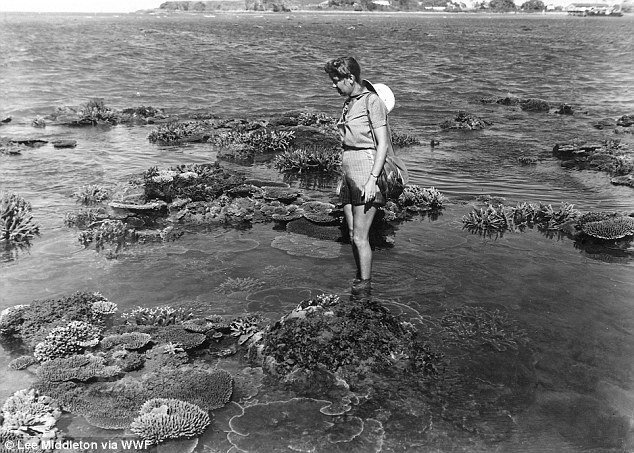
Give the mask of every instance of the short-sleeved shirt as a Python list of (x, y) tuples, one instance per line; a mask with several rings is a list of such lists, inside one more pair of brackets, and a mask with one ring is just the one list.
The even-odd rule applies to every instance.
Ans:
[(348, 99), (344, 104), (342, 115), (338, 123), (338, 127), (344, 149), (374, 149), (375, 145), (368, 119), (368, 111), (372, 124), (372, 128), (377, 129), (387, 125), (387, 110), (385, 105), (376, 94), (366, 90), (359, 95)]

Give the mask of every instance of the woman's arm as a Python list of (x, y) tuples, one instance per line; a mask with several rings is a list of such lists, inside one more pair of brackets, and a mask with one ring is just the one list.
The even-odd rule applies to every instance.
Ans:
[(379, 175), (383, 167), (387, 153), (389, 139), (387, 126), (382, 126), (374, 130), (374, 134), (377, 146), (372, 170), (363, 189), (364, 202), (367, 203), (375, 198), (377, 189), (376, 182)]

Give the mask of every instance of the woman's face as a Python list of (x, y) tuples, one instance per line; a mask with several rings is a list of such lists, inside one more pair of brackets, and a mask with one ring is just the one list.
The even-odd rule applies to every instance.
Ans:
[(337, 89), (340, 96), (350, 96), (353, 90), (354, 86), (352, 81), (352, 77), (344, 78), (332, 77), (332, 82), (333, 88)]

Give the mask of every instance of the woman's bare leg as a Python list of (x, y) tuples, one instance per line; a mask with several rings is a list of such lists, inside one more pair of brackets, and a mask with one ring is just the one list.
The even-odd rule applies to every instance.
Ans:
[(376, 213), (376, 207), (369, 205), (352, 206), (352, 237), (353, 249), (356, 249), (357, 256), (355, 258), (358, 264), (358, 268), (361, 280), (367, 280), (371, 278), (372, 262), (372, 250), (369, 241), (369, 231)]
[(361, 280), (361, 275), (359, 257), (358, 251), (356, 246), (354, 242), (354, 223), (353, 208), (351, 204), (345, 204), (343, 207), (344, 212), (344, 216), (346, 220), (347, 225), (350, 239), (352, 247), (353, 255), (356, 265), (357, 270), (356, 273), (356, 278)]

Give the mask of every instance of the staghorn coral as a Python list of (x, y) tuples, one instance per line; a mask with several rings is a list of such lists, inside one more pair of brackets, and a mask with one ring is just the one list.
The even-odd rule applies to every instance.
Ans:
[(277, 155), (273, 160), (273, 166), (283, 172), (294, 172), (298, 173), (313, 172), (321, 172), (332, 173), (338, 171), (341, 165), (341, 152), (339, 148), (334, 146), (327, 147), (319, 145), (313, 145), (304, 147), (290, 149), (281, 154)]
[(9, 363), (9, 367), (16, 370), (23, 370), (34, 364), (39, 363), (38, 359), (33, 356), (28, 355), (24, 355), (14, 359)]
[(289, 150), (296, 132), (292, 131), (283, 131), (263, 129), (254, 132), (244, 137), (244, 142), (252, 148), (257, 153), (262, 153), (260, 154), (283, 152)]
[(31, 213), (32, 209), (31, 204), (22, 197), (16, 194), (9, 194), (3, 193), (0, 197), (0, 243), (27, 243), (39, 233), (39, 225), (35, 224)]
[(73, 197), (79, 202), (86, 205), (98, 204), (110, 198), (110, 191), (102, 186), (91, 184), (92, 185), (83, 186), (78, 189), (73, 193)]
[(119, 366), (107, 366), (103, 357), (86, 354), (69, 356), (68, 357), (51, 359), (45, 362), (38, 368), (37, 373), (38, 377), (44, 381), (56, 382), (73, 381), (86, 381), (97, 378), (108, 378), (116, 376), (122, 372)]
[(128, 243), (136, 239), (136, 234), (134, 230), (129, 228), (125, 223), (119, 220), (106, 219), (96, 223), (97, 225), (81, 232), (79, 236), (79, 242), (86, 247), (94, 243), (96, 250), (99, 251), (104, 250), (107, 244), (111, 244), (115, 245), (115, 253), (122, 249)]
[(508, 230), (515, 231), (530, 227), (536, 226), (541, 229), (548, 230), (556, 229), (565, 223), (578, 217), (579, 212), (575, 210), (574, 205), (563, 202), (557, 211), (551, 205), (519, 203), (514, 207), (501, 204), (493, 205), (488, 203), (486, 208), (476, 208), (462, 219), (466, 229), (479, 232), (493, 230), (499, 231)]
[(414, 185), (406, 185), (402, 193), (398, 198), (397, 202), (400, 207), (412, 210), (419, 211), (433, 209), (441, 209), (445, 200), (444, 196), (439, 191), (433, 187), (428, 188), (424, 188)]
[(238, 338), (238, 344), (243, 344), (256, 333), (262, 329), (261, 325), (266, 320), (260, 315), (248, 315), (250, 316), (239, 317), (233, 320), (230, 325), (231, 331), (231, 335)]
[(65, 326), (57, 327), (51, 330), (44, 340), (35, 346), (34, 354), (37, 359), (43, 362), (57, 358), (68, 357), (84, 351), (88, 347), (94, 346), (99, 342), (100, 330), (96, 327), (83, 321), (72, 321)]
[(155, 398), (144, 403), (140, 410), (140, 415), (130, 424), (130, 430), (135, 434), (151, 444), (158, 444), (170, 439), (200, 437), (211, 422), (208, 413), (196, 405), (183, 401), (171, 398)]
[(85, 104), (81, 106), (78, 112), (79, 118), (73, 123), (79, 125), (94, 125), (105, 124), (116, 125), (118, 122), (118, 118), (116, 112), (105, 106), (103, 98), (93, 98)]
[(455, 309), (450, 309), (439, 319), (445, 335), (445, 341), (455, 342), (463, 347), (466, 345), (475, 348), (486, 345), (497, 351), (504, 351), (508, 349), (517, 349), (528, 341), (525, 331), (519, 328), (516, 323), (509, 318), (507, 314), (498, 309), (490, 310), (484, 307), (476, 306), (465, 306)]
[(2, 431), (19, 436), (23, 439), (35, 436), (41, 439), (54, 439), (58, 436), (56, 424), (61, 415), (61, 411), (56, 403), (48, 396), (42, 395), (32, 388), (31, 390), (19, 390), (6, 400), (2, 408), (2, 414), (4, 419), (2, 423)]
[(115, 347), (120, 346), (128, 350), (134, 350), (141, 349), (149, 343), (151, 339), (151, 335), (146, 333), (136, 332), (128, 332), (120, 334), (108, 335), (101, 340), (100, 345), (102, 348), (107, 350)]
[(104, 208), (86, 208), (88, 209), (83, 209), (77, 212), (70, 212), (65, 214), (64, 220), (64, 224), (68, 227), (86, 228), (96, 222), (105, 218), (106, 214)]
[(391, 135), (392, 142), (393, 146), (401, 148), (406, 147), (417, 145), (421, 145), (421, 140), (417, 137), (410, 134), (409, 133), (396, 130), (392, 130)]
[(149, 142), (167, 145), (173, 145), (190, 142), (202, 142), (207, 140), (211, 134), (211, 124), (207, 121), (189, 121), (185, 122), (173, 122), (161, 125), (152, 131), (148, 136)]
[(582, 224), (581, 227), (582, 232), (589, 236), (596, 238), (608, 240), (616, 240), (627, 236), (634, 235), (634, 218), (625, 216), (617, 216), (619, 217), (608, 218), (603, 220), (587, 222)]
[(168, 306), (164, 306), (162, 307), (156, 307), (152, 308), (138, 307), (131, 312), (123, 313), (122, 317), (126, 320), (126, 323), (131, 325), (154, 326), (163, 326), (179, 324), (191, 319), (195, 316), (192, 313), (180, 307), (176, 308)]
[(233, 380), (231, 374), (226, 371), (218, 369), (210, 370), (188, 366), (183, 366), (176, 369), (163, 369), (143, 375), (143, 383), (147, 394), (154, 398), (164, 398), (171, 397), (192, 403), (206, 410), (213, 410), (222, 407), (230, 400), (233, 390)]

